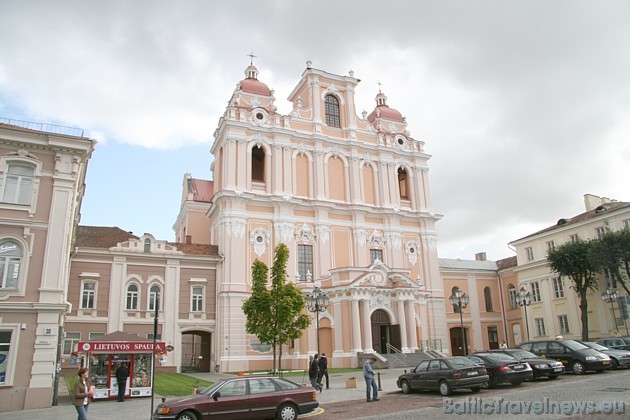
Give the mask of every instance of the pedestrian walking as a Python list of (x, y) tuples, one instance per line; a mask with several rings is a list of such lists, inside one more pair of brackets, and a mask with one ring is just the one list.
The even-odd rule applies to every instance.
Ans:
[(91, 381), (88, 377), (88, 368), (81, 368), (78, 372), (79, 380), (74, 385), (74, 398), (73, 403), (78, 415), (78, 420), (88, 420), (87, 413), (90, 402), (90, 398), (94, 395), (94, 388)]
[(129, 370), (126, 365), (126, 364), (122, 363), (116, 370), (116, 374), (118, 389), (118, 395), (117, 402), (124, 402), (124, 397), (126, 390), (126, 383), (129, 376)]
[[(364, 363), (363, 370), (363, 374), (366, 384), (366, 392), (367, 402), (379, 401), (378, 394), (378, 388), (376, 382), (374, 378), (375, 374), (373, 367), (377, 360), (375, 357), (372, 357)], [(371, 397), (370, 388), (372, 389), (372, 395)]]
[(319, 381), (319, 361), (318, 356), (316, 353), (314, 356), (310, 356), (309, 369), (309, 379), (313, 387), (317, 390), (322, 391), (322, 387)]
[(329, 389), (329, 376), (327, 366), (327, 358), (325, 353), (322, 353), (321, 357), (319, 359), (319, 375), (318, 382), (322, 387), (323, 385), (322, 380), (324, 376), (326, 379), (326, 389)]

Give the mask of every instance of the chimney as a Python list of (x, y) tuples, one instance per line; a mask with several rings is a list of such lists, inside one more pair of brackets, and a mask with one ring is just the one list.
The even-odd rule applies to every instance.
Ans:
[(478, 261), (486, 261), (487, 257), (486, 256), (486, 252), (480, 252), (475, 254), (475, 260)]
[(600, 205), (602, 204), (602, 199), (598, 196), (591, 194), (585, 194), (584, 196), (585, 208), (586, 211), (590, 211), (596, 208)]

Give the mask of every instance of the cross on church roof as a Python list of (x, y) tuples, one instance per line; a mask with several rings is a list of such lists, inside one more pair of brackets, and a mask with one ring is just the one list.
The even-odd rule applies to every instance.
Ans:
[(254, 55), (253, 52), (253, 51), (246, 55), (250, 57), (250, 65), (253, 65), (253, 58), (254, 58), (258, 57)]
[(382, 83), (379, 81), (377, 81), (377, 83), (379, 86), (379, 93), (382, 93), (381, 90)]

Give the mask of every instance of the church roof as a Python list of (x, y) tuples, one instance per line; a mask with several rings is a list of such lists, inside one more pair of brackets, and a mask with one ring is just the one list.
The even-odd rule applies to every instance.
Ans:
[(89, 226), (78, 226), (76, 246), (80, 247), (97, 248), (108, 248), (116, 246), (118, 243), (126, 241), (130, 239), (139, 239), (131, 232), (126, 231), (117, 227)]
[(191, 188), (193, 195), (193, 200), (201, 202), (211, 202), (214, 191), (214, 186), (213, 181), (198, 179), (191, 178), (190, 188)]
[(256, 67), (250, 64), (245, 71), (246, 79), (240, 81), (240, 87), (241, 91), (254, 94), (266, 96), (270, 96), (272, 95), (271, 91), (267, 85), (261, 82), (257, 79), (258, 71)]
[(368, 121), (372, 123), (378, 118), (382, 118), (383, 119), (400, 123), (403, 123), (404, 121), (402, 114), (394, 108), (390, 108), (386, 103), (387, 97), (381, 92), (379, 92), (376, 97), (377, 106), (367, 117)]

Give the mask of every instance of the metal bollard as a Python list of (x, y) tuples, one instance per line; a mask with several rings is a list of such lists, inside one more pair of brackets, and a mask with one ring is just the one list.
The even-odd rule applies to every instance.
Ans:
[(378, 377), (378, 391), (382, 391), (381, 380), (381, 373), (379, 372), (377, 373)]

